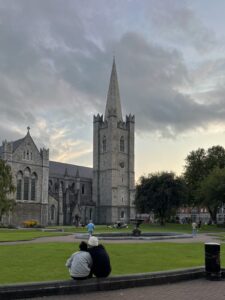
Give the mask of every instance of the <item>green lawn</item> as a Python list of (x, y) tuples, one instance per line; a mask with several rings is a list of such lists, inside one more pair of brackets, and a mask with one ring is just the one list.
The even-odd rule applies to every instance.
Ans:
[[(69, 279), (68, 271), (65, 266), (65, 261), (72, 253), (78, 249), (78, 244), (74, 243), (40, 243), (40, 244), (0, 245), (0, 259), (1, 265), (0, 280), (0, 284), (22, 282), (28, 282)], [(113, 270), (112, 275), (126, 274), (148, 272), (177, 269), (204, 265), (204, 244), (197, 244), (153, 243), (138, 244), (106, 244), (106, 248), (110, 256)], [(225, 266), (225, 245), (221, 245), (221, 257), (222, 265)]]
[(58, 232), (43, 232), (39, 230), (28, 230), (10, 229), (0, 229), (0, 242), (13, 241), (20, 241), (31, 240), (35, 238), (41, 237), (56, 236), (68, 235), (68, 233)]

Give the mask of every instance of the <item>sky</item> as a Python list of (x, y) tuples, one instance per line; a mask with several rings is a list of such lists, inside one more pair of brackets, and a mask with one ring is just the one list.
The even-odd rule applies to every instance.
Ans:
[(225, 1), (221, 0), (122, 0), (44, 0), (0, 0), (0, 140), (12, 141), (24, 137), (29, 125), (31, 135), (38, 147), (50, 148), (50, 160), (92, 167), (93, 141), (93, 115), (104, 113), (113, 57), (115, 54), (120, 91), (123, 118), (130, 113), (135, 115), (135, 167), (136, 181), (140, 176), (155, 172), (172, 171), (179, 175), (184, 171), (185, 159), (190, 151), (217, 145), (225, 146)]

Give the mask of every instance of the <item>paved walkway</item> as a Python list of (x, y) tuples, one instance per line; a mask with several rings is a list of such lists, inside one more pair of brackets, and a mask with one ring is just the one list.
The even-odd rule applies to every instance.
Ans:
[[(107, 244), (108, 243), (150, 243), (155, 242), (153, 243), (160, 242), (183, 243), (196, 243), (203, 242), (201, 243), (212, 242), (220, 242), (220, 241), (217, 237), (212, 235), (213, 234), (198, 234), (196, 237), (192, 238), (181, 238), (173, 239), (153, 240), (101, 240), (101, 243)], [(61, 242), (67, 242), (69, 243), (73, 242), (77, 242), (81, 241), (79, 239), (75, 239), (75, 235), (66, 235), (68, 236), (63, 236), (45, 237), (37, 238), (33, 240), (27, 241), (2, 242), (0, 242), (0, 245), (10, 245), (19, 244), (38, 243)]]
[(102, 292), (97, 292), (85, 294), (75, 295), (52, 296), (48, 297), (36, 298), (34, 299), (45, 300), (68, 300), (72, 299), (87, 300), (113, 300), (117, 299), (122, 300), (150, 300), (176, 300), (174, 299), (183, 300), (188, 300), (192, 299), (199, 300), (225, 300), (225, 281), (208, 281), (204, 279), (195, 280), (171, 284), (155, 286), (136, 288)]

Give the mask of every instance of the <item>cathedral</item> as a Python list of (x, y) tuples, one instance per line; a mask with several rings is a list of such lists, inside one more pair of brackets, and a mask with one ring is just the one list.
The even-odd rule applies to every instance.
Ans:
[(14, 183), (16, 190), (14, 197), (16, 205), (13, 211), (3, 217), (3, 223), (19, 226), (28, 220), (36, 220), (41, 226), (52, 225), (75, 225), (79, 223), (84, 224), (91, 220), (97, 224), (111, 224), (119, 220), (126, 222), (135, 217), (134, 199), (135, 195), (134, 174), (134, 140), (135, 120), (134, 116), (130, 114), (123, 120), (115, 60), (114, 58), (112, 67), (105, 111), (104, 115), (97, 114), (93, 119), (93, 168), (74, 165), (49, 160), (49, 150), (44, 148), (39, 150), (31, 136), (29, 126), (25, 138), (10, 142), (4, 140), (0, 149), (0, 158), (6, 161), (11, 167)]

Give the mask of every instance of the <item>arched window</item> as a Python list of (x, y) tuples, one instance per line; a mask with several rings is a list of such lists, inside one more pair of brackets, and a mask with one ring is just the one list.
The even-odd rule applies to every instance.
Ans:
[(85, 186), (86, 185), (82, 184), (81, 189), (81, 193), (84, 194), (85, 192)]
[(92, 220), (92, 208), (90, 208), (89, 213), (89, 219)]
[(36, 189), (37, 177), (36, 173), (33, 173), (31, 179), (31, 200), (34, 200), (32, 201), (36, 200)]
[(26, 153), (27, 157), (27, 160), (29, 160), (29, 151), (27, 149), (27, 155)]
[(125, 137), (121, 136), (120, 141), (120, 151), (123, 152), (125, 151), (124, 142), (124, 138)]
[(125, 215), (124, 211), (121, 211), (121, 215), (120, 218), (123, 219), (124, 219)]
[(17, 185), (16, 194), (16, 198), (17, 200), (21, 200), (22, 198), (22, 183), (23, 175), (21, 171), (19, 173), (18, 171), (17, 178)]
[(30, 169), (28, 168), (26, 168), (24, 172), (24, 192), (23, 199), (25, 200), (29, 200), (29, 196), (30, 188), (29, 190), (30, 178)]
[(106, 152), (106, 138), (104, 135), (102, 143), (103, 152)]
[(55, 207), (53, 204), (51, 207), (51, 220), (54, 221), (55, 217)]

